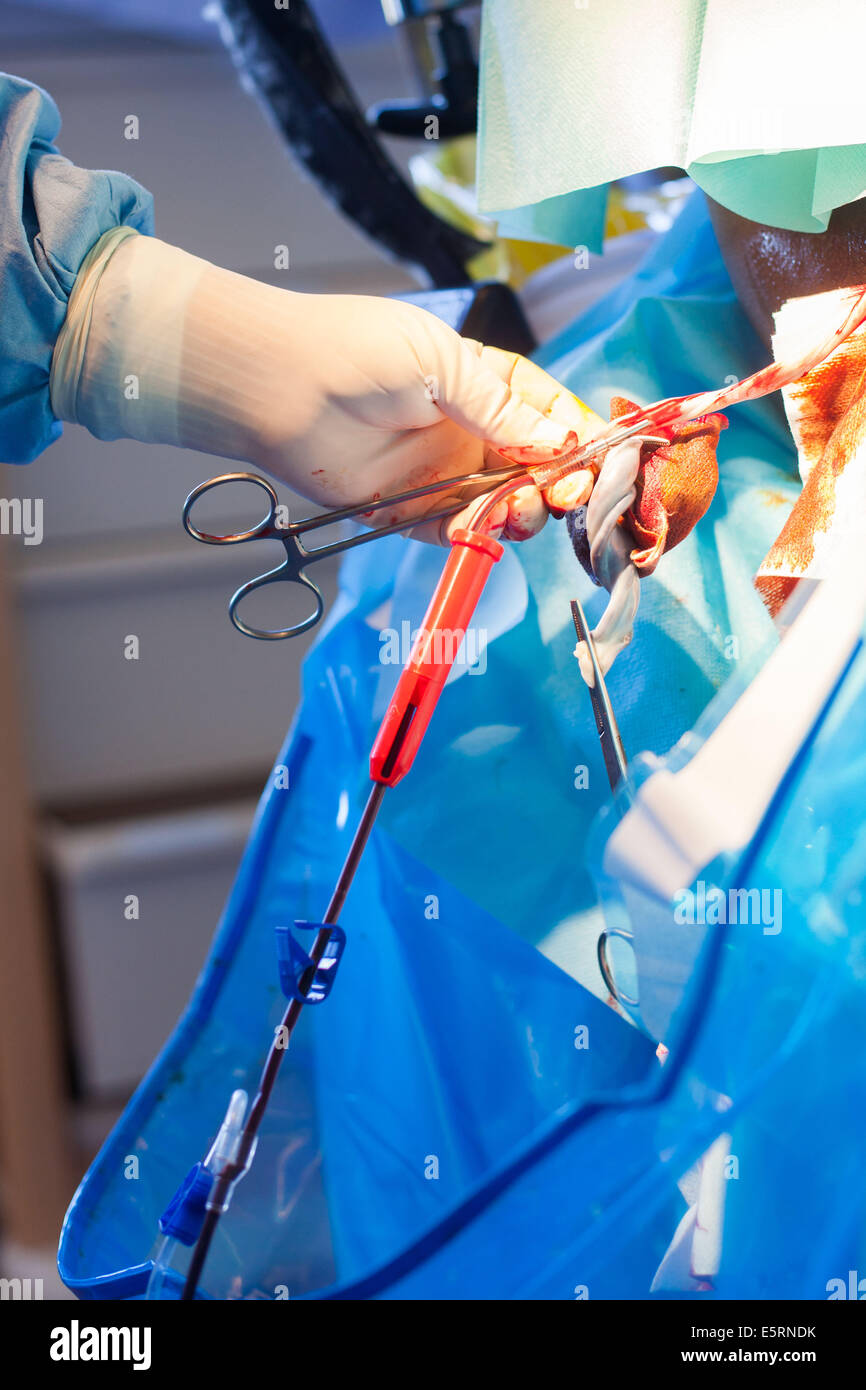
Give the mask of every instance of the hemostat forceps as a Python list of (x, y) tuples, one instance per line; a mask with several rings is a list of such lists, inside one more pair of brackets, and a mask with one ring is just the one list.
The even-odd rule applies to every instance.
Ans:
[[(588, 688), (611, 791), (615, 792), (620, 785), (626, 783), (628, 774), (627, 760), (610, 698), (598, 660), (594, 642), (581, 603), (576, 599), (570, 604), (577, 638), (586, 645), (593, 673), (593, 684)], [(622, 928), (607, 928), (599, 935), (597, 946), (598, 965), (606, 987), (613, 998), (623, 1004), (637, 1007), (638, 1000), (629, 996), (616, 983), (607, 955), (607, 945), (609, 937), (618, 937), (632, 946), (634, 934)]]
[[(278, 566), (241, 585), (229, 601), (229, 616), (235, 627), (245, 635), (264, 640), (278, 640), (298, 635), (316, 625), (324, 611), (324, 599), (318, 586), (305, 572), (307, 566), (383, 536), (397, 533), (431, 521), (442, 520), (463, 510), (472, 499), (456, 500), (449, 508), (410, 520), (404, 520), (362, 532), (311, 548), (305, 546), (302, 539), (305, 535), (336, 523), (361, 519), (369, 514), (407, 502), (468, 485), (496, 486), (525, 475), (525, 469), (512, 463), (498, 468), (440, 480), (420, 487), (283, 524), (279, 523), (280, 505), (276, 491), (269, 481), (259, 475), (247, 472), (231, 472), (209, 479), (194, 488), (184, 503), (182, 518), (185, 530), (195, 539), (209, 545), (231, 545), (260, 540), (278, 540), (285, 548), (285, 560)], [(225, 534), (213, 534), (200, 530), (190, 518), (195, 503), (206, 493), (233, 482), (248, 482), (261, 489), (268, 497), (268, 510), (262, 519), (247, 530)], [(281, 629), (254, 628), (237, 613), (241, 601), (253, 591), (276, 582), (298, 583), (313, 596), (313, 612), (299, 622)]]

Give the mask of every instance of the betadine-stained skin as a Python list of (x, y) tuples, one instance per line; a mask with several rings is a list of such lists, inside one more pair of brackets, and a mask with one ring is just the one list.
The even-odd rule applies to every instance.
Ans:
[[(630, 559), (642, 576), (653, 572), (662, 554), (682, 541), (706, 512), (713, 498), (718, 482), (717, 446), (720, 433), (729, 423), (724, 415), (712, 414), (673, 428), (660, 426), (655, 432), (670, 441), (661, 445), (644, 444), (635, 483), (635, 500), (623, 513), (621, 522), (631, 537)], [(583, 507), (567, 515), (566, 521), (575, 554), (586, 571), (597, 584), (601, 578), (593, 569), (586, 529), (587, 508)], [(623, 397), (612, 397), (609, 417), (613, 421), (638, 409), (635, 403)]]
[[(630, 642), (639, 601), (640, 579), (654, 570), (662, 554), (685, 538), (708, 509), (718, 482), (716, 447), (721, 429), (727, 426), (726, 417), (713, 413), (679, 425), (662, 426), (614, 446), (606, 452), (589, 504), (566, 517), (568, 530), (576, 556), (591, 578), (608, 590), (611, 598), (593, 635), (598, 664), (605, 675), (620, 651)], [(592, 664), (584, 643), (579, 642), (575, 650), (586, 683), (593, 684)], [(611, 403), (612, 422), (638, 409), (626, 398), (614, 397)]]
[[(636, 542), (630, 558), (642, 576), (653, 572), (662, 554), (684, 540), (710, 506), (718, 483), (717, 445), (720, 433), (729, 424), (725, 416), (712, 413), (671, 430), (660, 427), (657, 433), (670, 435), (670, 443), (658, 447), (644, 446), (636, 484), (636, 502), (626, 511), (623, 521)], [(637, 409), (635, 403), (622, 397), (614, 397), (611, 402), (611, 421)]]

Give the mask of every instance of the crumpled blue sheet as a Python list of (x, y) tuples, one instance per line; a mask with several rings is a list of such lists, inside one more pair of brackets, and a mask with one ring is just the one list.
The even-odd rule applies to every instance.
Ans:
[[(553, 523), (499, 564), (478, 620), (489, 636), (477, 671), (457, 667), (411, 775), (388, 795), (342, 919), (349, 942), (328, 1002), (306, 1011), (281, 1074), (256, 1158), (214, 1243), (203, 1285), (209, 1296), (274, 1297), (278, 1285), (295, 1296), (508, 1297), (644, 1297), (683, 1209), (676, 1181), (721, 1130), (734, 1124), (735, 1152), (750, 1155), (731, 1207), (719, 1288), (726, 1296), (820, 1296), (824, 1267), (852, 1257), (863, 1196), (828, 1197), (835, 1163), (828, 1154), (803, 1178), (812, 1204), (795, 1230), (788, 1179), (789, 1145), (801, 1140), (798, 1174), (815, 1156), (796, 1129), (814, 1114), (839, 1126), (845, 1104), (819, 1082), (825, 1046), (856, 1045), (840, 1061), (852, 1117), (862, 1113), (862, 974), (837, 941), (786, 936), (765, 1010), (761, 962), (721, 955), (703, 966), (688, 1003), (695, 1021), (681, 1056), (660, 1069), (652, 1042), (600, 1002), (593, 958), (601, 920), (585, 851), (592, 824), (609, 795), (586, 690), (578, 675), (568, 600), (579, 592), (592, 622), (603, 601), (573, 557), (564, 526)], [(234, 892), (189, 1010), (92, 1168), (69, 1214), (60, 1253), (63, 1277), (84, 1296), (141, 1296), (158, 1216), (189, 1166), (205, 1153), (234, 1086), (252, 1087), (283, 1002), (278, 998), (274, 926), (322, 912), (364, 799), (367, 751), (399, 668), (380, 662), (383, 630), (418, 621), (443, 561), (442, 552), (394, 539), (349, 554), (339, 598), (305, 668), (303, 706), (280, 761), (289, 767), (289, 790), (268, 786)], [(777, 401), (737, 407), (720, 446), (720, 490), (707, 516), (646, 584), (634, 641), (612, 670), (610, 686), (627, 751), (665, 753), (698, 719), (733, 672), (741, 679), (762, 661), (777, 639), (750, 580), (797, 494), (794, 451)], [(603, 414), (614, 391), (644, 402), (748, 375), (765, 356), (736, 304), (698, 194), (640, 272), (539, 354), (545, 365)], [(825, 817), (854, 816), (863, 778), (845, 781), (844, 757), (833, 744), (845, 796), (826, 798)], [(846, 1178), (861, 1149), (850, 1124), (834, 1150)], [(780, 834), (764, 850), (799, 860), (780, 813)], [(139, 1180), (124, 1181), (122, 1155), (141, 1155)], [(714, 1102), (718, 1088), (735, 1099), (723, 1120)]]

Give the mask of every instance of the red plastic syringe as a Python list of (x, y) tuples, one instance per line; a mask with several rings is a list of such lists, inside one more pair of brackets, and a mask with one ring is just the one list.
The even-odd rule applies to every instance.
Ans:
[(370, 758), (370, 774), (373, 781), (392, 787), (408, 772), (417, 753), (491, 570), (503, 553), (503, 544), (489, 535), (478, 530), (459, 529), (454, 532), (450, 554), (372, 747)]
[(496, 506), (519, 488), (534, 483), (530, 472), (504, 482), (480, 503), (469, 528), (457, 528), (451, 539), (451, 551), (374, 742), (370, 757), (371, 779), (382, 786), (394, 787), (411, 768), (491, 571), (503, 554), (503, 545), (481, 528)]

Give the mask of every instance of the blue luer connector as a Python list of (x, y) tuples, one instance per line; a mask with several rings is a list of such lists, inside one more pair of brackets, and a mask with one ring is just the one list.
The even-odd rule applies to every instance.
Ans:
[(174, 1238), (189, 1247), (197, 1240), (204, 1218), (206, 1205), (215, 1177), (200, 1161), (189, 1172), (159, 1219), (160, 1231), (166, 1236)]
[[(307, 1004), (315, 1004), (323, 1001), (331, 990), (346, 940), (345, 932), (337, 925), (326, 924), (331, 935), (322, 958), (316, 967), (312, 982), (306, 993), (301, 990), (300, 981), (314, 963), (289, 926), (277, 926), (276, 937), (280, 985), (286, 997)], [(316, 933), (323, 929), (324, 924), (295, 921), (294, 929)]]

